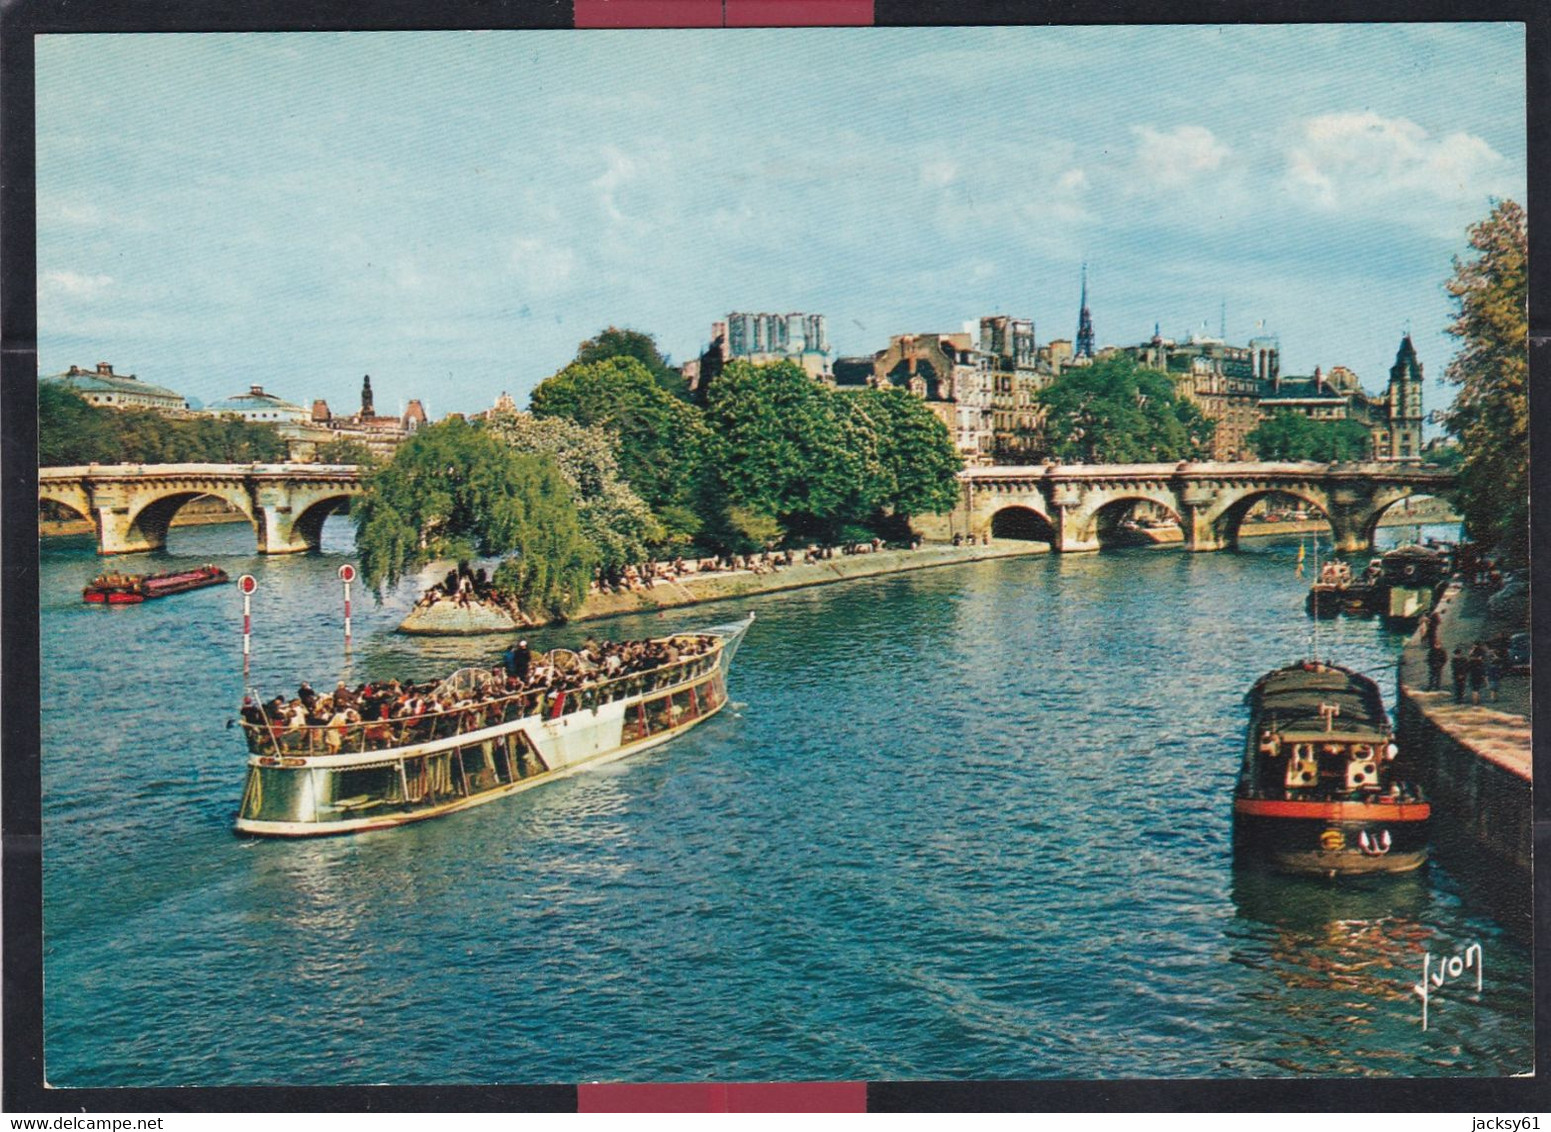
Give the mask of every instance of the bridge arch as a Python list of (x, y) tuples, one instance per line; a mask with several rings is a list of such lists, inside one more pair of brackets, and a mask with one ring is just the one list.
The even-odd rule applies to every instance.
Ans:
[(1055, 524), (1037, 509), (1024, 504), (1012, 504), (995, 511), (989, 520), (991, 537), (1043, 542), (1053, 546), (1057, 544), (1059, 537)]
[(1077, 547), (1096, 548), (1119, 541), (1119, 525), (1140, 503), (1148, 503), (1167, 512), (1183, 526), (1182, 507), (1173, 492), (1163, 487), (1124, 484), (1102, 488), (1088, 493), (1081, 504), (1069, 512), (1067, 518), (1068, 539)]
[(1333, 540), (1340, 545), (1342, 532), (1332, 518), (1330, 501), (1320, 489), (1300, 484), (1292, 485), (1277, 484), (1248, 486), (1224, 491), (1199, 521), (1207, 537), (1214, 545), (1229, 549), (1237, 549), (1242, 527), (1249, 512), (1257, 504), (1270, 497), (1286, 497), (1296, 499), (1328, 525)]
[(244, 515), (257, 534), (258, 528), (248, 492), (240, 487), (214, 483), (174, 484), (159, 492), (137, 499), (138, 508), (126, 517), (120, 537), (136, 547), (160, 548), (165, 546), (168, 531), (175, 516), (183, 507), (197, 499), (207, 497), (219, 499)]
[(50, 503), (69, 511), (89, 521), (93, 521), (95, 517), (90, 497), (84, 486), (77, 482), (40, 483), (39, 496), (39, 503)]
[(311, 500), (306, 507), (293, 517), (290, 528), (292, 541), (300, 540), (310, 552), (320, 549), (323, 528), (328, 518), (335, 514), (348, 512), (353, 494), (341, 491), (337, 494), (327, 495)]

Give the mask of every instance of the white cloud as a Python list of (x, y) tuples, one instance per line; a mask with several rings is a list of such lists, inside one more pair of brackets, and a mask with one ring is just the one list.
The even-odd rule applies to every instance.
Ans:
[(1476, 206), (1488, 196), (1510, 191), (1508, 161), (1481, 138), (1461, 131), (1435, 138), (1425, 128), (1406, 118), (1385, 118), (1371, 111), (1334, 113), (1306, 119), (1286, 154), (1286, 185), (1293, 196), (1324, 210), (1394, 211), (1397, 207), (1413, 216), (1439, 206)]
[(928, 160), (922, 164), (920, 173), (921, 183), (927, 187), (938, 188), (944, 187), (950, 184), (957, 178), (958, 172), (957, 166), (953, 162), (945, 160)]
[(1208, 129), (1194, 125), (1181, 125), (1168, 132), (1160, 132), (1149, 126), (1133, 127), (1132, 131), (1137, 137), (1136, 162), (1140, 175), (1155, 187), (1180, 187), (1220, 169), (1232, 151)]
[(94, 299), (114, 283), (110, 276), (102, 274), (89, 275), (67, 270), (52, 270), (40, 274), (38, 278), (39, 297), (62, 299)]
[(511, 257), (512, 268), (522, 282), (524, 292), (534, 296), (555, 294), (568, 286), (575, 272), (576, 256), (570, 248), (558, 247), (541, 240), (523, 237), (515, 241)]

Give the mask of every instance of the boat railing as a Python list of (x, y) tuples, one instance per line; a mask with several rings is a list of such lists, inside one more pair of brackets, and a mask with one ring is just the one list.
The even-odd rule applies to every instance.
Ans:
[(568, 689), (528, 689), (463, 706), (424, 712), (414, 716), (352, 722), (294, 725), (280, 719), (270, 719), (265, 723), (242, 722), (249, 751), (256, 755), (297, 758), (391, 750), (478, 731), (540, 714), (547, 719), (671, 687), (705, 675), (717, 667), (720, 649), (714, 648), (707, 653), (652, 669), (592, 682)]

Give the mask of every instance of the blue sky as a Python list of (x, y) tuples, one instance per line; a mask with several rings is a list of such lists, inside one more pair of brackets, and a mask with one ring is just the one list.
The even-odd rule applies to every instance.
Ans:
[[(1090, 304), (1100, 344), (1217, 329), (1224, 301), (1228, 339), (1242, 342), (1263, 326), (1281, 337), (1285, 373), (1346, 364), (1378, 391), (1408, 321), (1430, 379), (1440, 377), (1453, 349), (1444, 279), (1492, 197), (1525, 198), (1524, 32), (1519, 24), (52, 36), (37, 41), (39, 369), (45, 374), (102, 361), (208, 403), (257, 383), (303, 405), (318, 396), (348, 411), (370, 372), (380, 412), (420, 396), (434, 415), (486, 408), (503, 389), (519, 399), (571, 357), (579, 341), (611, 323), (650, 331), (677, 361), (703, 349), (711, 322), (731, 310), (821, 311), (839, 353), (870, 354), (897, 332), (947, 331), (988, 312), (1034, 318), (1039, 342), (1075, 333), (1080, 264), (1089, 263)], [(1453, 393), (1429, 381), (1427, 408), (1444, 407)]]

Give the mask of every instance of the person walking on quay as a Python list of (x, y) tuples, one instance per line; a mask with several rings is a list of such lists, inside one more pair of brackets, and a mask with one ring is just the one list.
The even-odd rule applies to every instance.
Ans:
[(1472, 704), (1479, 704), (1481, 700), (1481, 693), (1485, 683), (1486, 650), (1484, 645), (1478, 641), (1473, 647), (1467, 659), (1467, 670)]
[(1449, 657), (1447, 650), (1435, 642), (1429, 649), (1427, 658), (1428, 680), (1425, 691), (1441, 691), (1441, 680), (1444, 669), (1447, 665)]
[(1454, 686), (1454, 703), (1463, 703), (1464, 693), (1468, 677), (1468, 662), (1462, 646), (1456, 646), (1451, 658), (1451, 673)]
[(1484, 663), (1486, 684), (1489, 690), (1491, 702), (1498, 702), (1502, 672), (1502, 656), (1496, 649), (1489, 647), (1485, 649)]

